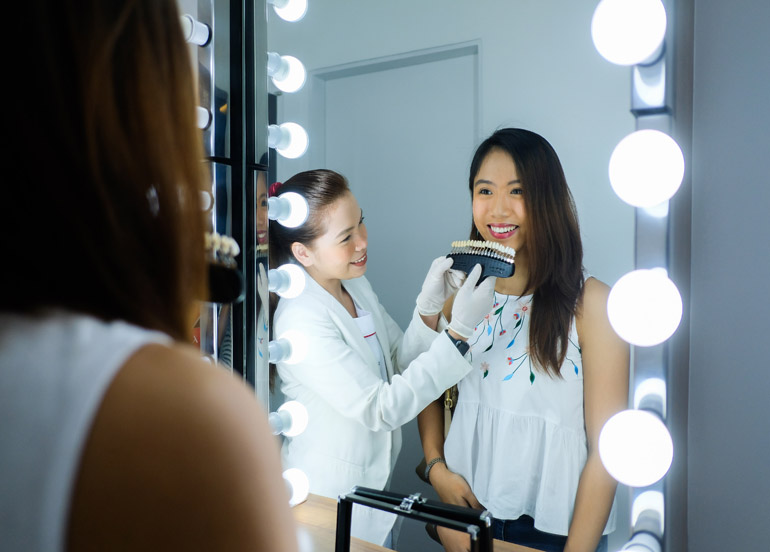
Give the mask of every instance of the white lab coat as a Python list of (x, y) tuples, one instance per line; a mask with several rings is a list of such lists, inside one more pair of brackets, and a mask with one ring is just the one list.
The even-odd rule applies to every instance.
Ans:
[[(307, 428), (300, 436), (285, 439), (282, 453), (285, 468), (296, 467), (304, 471), (310, 479), (310, 492), (333, 498), (348, 492), (355, 486), (383, 489), (387, 486), (401, 446), (401, 425), (413, 419), (422, 409), (465, 376), (472, 368), (447, 337), (427, 328), (416, 311), (405, 335), (385, 311), (365, 277), (342, 282), (359, 307), (372, 314), (378, 339), (383, 352), (389, 381), (383, 381), (375, 357), (354, 320), (342, 305), (308, 275), (305, 290), (298, 298), (280, 300), (274, 318), (274, 336), (280, 336), (288, 329), (298, 330), (307, 336), (309, 344), (307, 356), (297, 364), (277, 363), (282, 391), (288, 400), (297, 400), (307, 407), (310, 419)], [(382, 545), (393, 524), (394, 516), (377, 510), (355, 506), (352, 535)], [(438, 331), (443, 332), (446, 322), (442, 316)]]

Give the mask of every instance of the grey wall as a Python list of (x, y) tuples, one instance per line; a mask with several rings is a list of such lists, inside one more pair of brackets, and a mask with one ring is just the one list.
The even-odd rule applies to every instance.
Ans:
[(770, 4), (765, 0), (696, 0), (694, 4), (694, 58), (692, 170), (692, 221), (688, 465), (688, 551), (753, 551), (770, 549), (770, 335), (770, 233), (768, 229), (770, 128)]

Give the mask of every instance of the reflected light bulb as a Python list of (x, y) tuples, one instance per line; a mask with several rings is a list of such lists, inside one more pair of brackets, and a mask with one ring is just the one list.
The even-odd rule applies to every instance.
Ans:
[(621, 551), (638, 552), (662, 552), (662, 547), (659, 541), (652, 535), (648, 533), (642, 532), (634, 535), (630, 541), (624, 545)]
[(288, 22), (295, 22), (301, 20), (307, 12), (307, 0), (268, 0), (268, 3), (273, 5), (273, 8), (276, 14), (282, 19)]
[(665, 8), (660, 0), (603, 0), (597, 5), (592, 19), (591, 30), (592, 38), (597, 51), (609, 62), (620, 65), (633, 65), (652, 62), (659, 56), (665, 35), (667, 22)]
[(306, 71), (304, 65), (295, 57), (287, 55), (281, 56), (274, 52), (268, 52), (268, 61), (267, 66), (268, 74), (276, 87), (282, 91), (288, 93), (292, 93), (297, 91), (302, 88), (306, 80)]
[(268, 145), (284, 157), (292, 159), (300, 157), (308, 150), (309, 140), (307, 133), (303, 127), (293, 122), (287, 122), (280, 125), (269, 125), (268, 130)]
[(632, 206), (646, 208), (653, 207), (670, 199), (680, 187), (684, 174), (685, 167), (683, 154), (678, 144), (669, 135), (656, 130), (646, 129), (633, 132), (618, 143), (611, 156), (609, 164), (609, 178), (613, 189), (621, 199)]
[(657, 415), (643, 410), (626, 410), (616, 414), (609, 419), (601, 430), (598, 443), (600, 457), (605, 468), (612, 477), (621, 483), (633, 487), (645, 487), (657, 482), (667, 473), (673, 458), (673, 444), (669, 431)]
[(185, 14), (180, 17), (183, 35), (186, 42), (202, 46), (207, 45), (210, 39), (211, 31), (209, 26), (196, 20), (190, 14)]
[(300, 295), (304, 289), (305, 285), (305, 273), (300, 267), (292, 263), (288, 263), (278, 267), (277, 269), (270, 269), (268, 272), (268, 290), (276, 293), (280, 296), (286, 298), (294, 298)]
[(288, 364), (295, 364), (301, 361), (306, 357), (309, 346), (307, 336), (303, 333), (297, 330), (292, 329), (286, 331), (276, 340), (268, 342), (268, 354), (270, 363), (284, 362)]
[(301, 434), (307, 427), (309, 418), (307, 409), (303, 404), (297, 401), (288, 401), (279, 407), (278, 412), (285, 412), (289, 414), (291, 418), (291, 422), (289, 426), (282, 431), (287, 436), (292, 437)]
[(309, 480), (306, 474), (298, 468), (289, 468), (282, 473), (283, 477), (286, 482), (289, 489), (290, 496), (289, 503), (292, 507), (305, 501), (309, 493)]
[(682, 300), (676, 285), (669, 279), (665, 270), (661, 268), (636, 270), (628, 273), (619, 279), (612, 288), (608, 297), (607, 310), (610, 323), (618, 335), (627, 342), (639, 346), (654, 346), (668, 339), (678, 327), (682, 316)]
[(307, 202), (304, 197), (295, 192), (286, 192), (276, 197), (272, 197), (268, 198), (268, 218), (276, 221), (288, 228), (294, 228), (303, 224), (307, 219), (309, 212), (309, 208)]

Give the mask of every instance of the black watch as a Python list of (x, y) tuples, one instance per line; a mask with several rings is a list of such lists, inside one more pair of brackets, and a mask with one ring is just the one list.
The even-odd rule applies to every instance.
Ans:
[(448, 337), (463, 357), (469, 351), (470, 345), (465, 340), (457, 339), (453, 338), (448, 329), (444, 331)]

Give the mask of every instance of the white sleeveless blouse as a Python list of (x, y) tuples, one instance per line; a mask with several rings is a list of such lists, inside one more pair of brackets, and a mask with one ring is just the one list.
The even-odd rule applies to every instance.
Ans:
[(148, 343), (170, 343), (171, 339), (164, 334), (147, 330), (121, 322), (107, 323), (85, 315), (60, 312), (39, 318), (0, 313), (0, 461), (0, 547), (4, 550), (53, 551), (64, 550), (70, 501), (83, 447), (105, 392), (120, 368), (135, 351)]
[[(516, 519), (522, 515), (533, 516), (537, 530), (567, 536), (580, 476), (587, 457), (587, 441), (584, 424), (582, 360), (574, 318), (570, 332), (566, 358), (561, 368), (562, 380), (537, 369), (529, 353), (529, 324), (532, 296), (511, 296), (495, 293), (495, 302), (492, 310), (476, 328), (470, 341), (473, 370), (459, 383), (459, 398), (445, 445), (445, 455), (449, 469), (465, 477), (479, 502), (498, 519)], [(615, 529), (615, 509), (614, 505), (604, 534)]]

